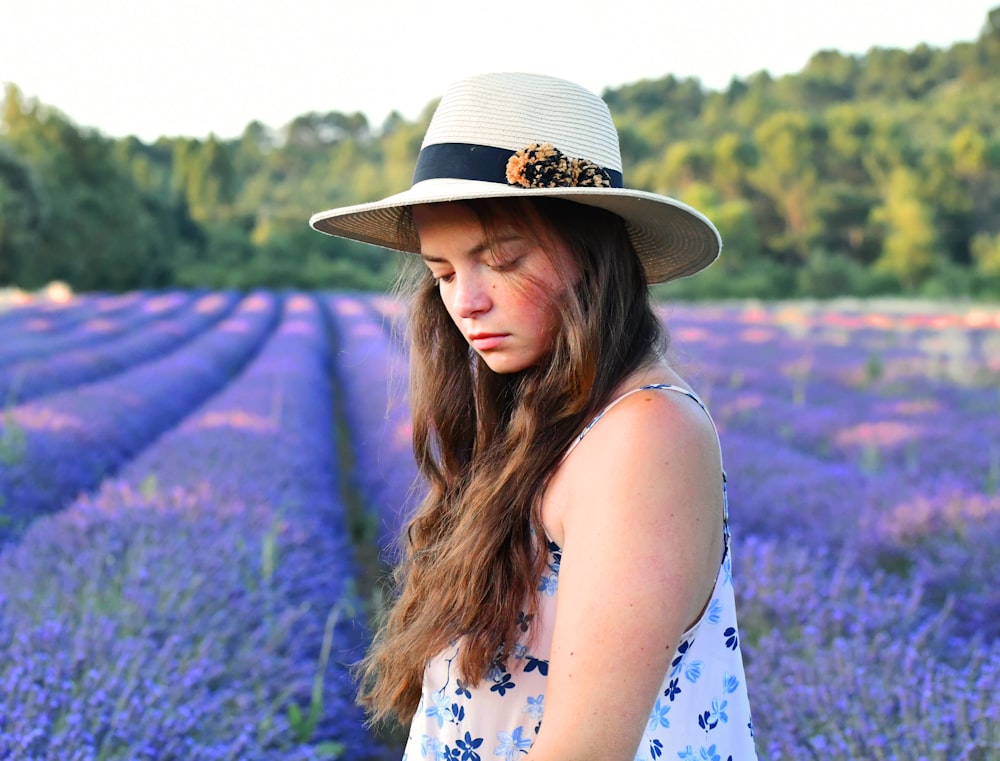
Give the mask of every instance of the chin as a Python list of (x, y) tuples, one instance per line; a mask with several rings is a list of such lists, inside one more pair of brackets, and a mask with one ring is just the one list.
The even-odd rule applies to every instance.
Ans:
[(512, 374), (520, 372), (531, 367), (534, 363), (518, 358), (499, 356), (490, 356), (481, 354), (480, 357), (489, 369), (497, 374)]

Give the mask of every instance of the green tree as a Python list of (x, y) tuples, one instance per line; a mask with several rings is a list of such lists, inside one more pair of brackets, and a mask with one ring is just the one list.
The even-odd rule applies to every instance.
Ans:
[(883, 202), (873, 210), (873, 220), (884, 229), (882, 251), (875, 263), (875, 271), (891, 275), (907, 290), (913, 291), (924, 282), (934, 270), (939, 255), (938, 240), (931, 206), (920, 197), (917, 179), (913, 172), (899, 167), (892, 174), (884, 195)]
[(819, 233), (819, 219), (815, 212), (813, 201), (824, 167), (824, 159), (828, 140), (825, 124), (802, 113), (785, 111), (770, 115), (754, 132), (754, 140), (761, 157), (751, 176), (753, 185), (772, 200), (781, 220), (780, 228), (767, 231), (766, 245), (786, 259), (802, 261), (808, 257), (812, 242)]
[(0, 141), (0, 285), (32, 284), (38, 280), (32, 273), (42, 245), (42, 231), (47, 212), (46, 202), (37, 177), (30, 167), (13, 154), (14, 153)]
[(760, 160), (760, 151), (750, 138), (735, 132), (726, 132), (715, 141), (712, 147), (712, 183), (729, 197), (744, 196), (750, 184), (749, 175), (757, 166)]
[(46, 199), (45, 223), (30, 249), (22, 249), (14, 260), (20, 263), (13, 277), (26, 287), (37, 287), (51, 280), (63, 280), (82, 290), (158, 287), (169, 282), (177, 233), (171, 226), (173, 211), (153, 196), (138, 189), (128, 169), (120, 162), (114, 142), (93, 131), (79, 129), (60, 113), (23, 98), (17, 88), (7, 88), (3, 110), (2, 138), (7, 146), (38, 180), (36, 197)]
[(712, 157), (709, 147), (697, 141), (691, 140), (672, 142), (664, 151), (659, 165), (650, 179), (654, 191), (665, 194), (676, 194), (692, 183), (708, 181), (712, 170)]
[(984, 276), (992, 278), (1000, 278), (1000, 234), (993, 235), (986, 233), (980, 233), (973, 240), (971, 246), (973, 258), (978, 272)]
[(814, 107), (853, 99), (861, 69), (858, 57), (843, 54), (835, 50), (821, 50), (812, 56), (800, 74), (795, 78), (804, 105)]

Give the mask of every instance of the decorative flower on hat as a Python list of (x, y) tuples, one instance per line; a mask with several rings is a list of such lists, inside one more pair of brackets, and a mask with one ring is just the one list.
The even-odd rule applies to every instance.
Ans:
[(611, 178), (604, 169), (596, 164), (585, 159), (568, 157), (549, 143), (533, 143), (518, 151), (511, 156), (506, 165), (506, 177), (508, 184), (532, 188), (576, 187), (611, 187)]

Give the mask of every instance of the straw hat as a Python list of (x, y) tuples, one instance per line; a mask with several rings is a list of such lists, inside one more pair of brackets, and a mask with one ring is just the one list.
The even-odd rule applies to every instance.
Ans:
[(407, 252), (419, 253), (419, 242), (407, 208), (417, 204), (505, 197), (555, 197), (608, 210), (623, 218), (633, 244), (643, 264), (649, 284), (694, 274), (716, 259), (722, 246), (718, 231), (703, 214), (673, 198), (624, 187), (618, 135), (606, 104), (597, 95), (568, 81), (534, 74), (493, 73), (470, 77), (453, 84), (443, 96), (431, 120), (418, 157), (411, 188), (379, 201), (322, 211), (310, 217), (310, 226), (321, 232)]

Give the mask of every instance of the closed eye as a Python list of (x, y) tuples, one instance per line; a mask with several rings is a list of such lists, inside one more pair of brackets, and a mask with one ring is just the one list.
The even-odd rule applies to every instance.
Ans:
[(530, 255), (534, 252), (535, 248), (532, 244), (520, 235), (511, 235), (496, 241), (495, 245), (487, 252), (486, 261), (491, 270), (500, 273), (515, 270), (525, 257)]
[(499, 273), (510, 271), (516, 268), (516, 267), (523, 257), (517, 256), (495, 261), (489, 264), (490, 269)]

